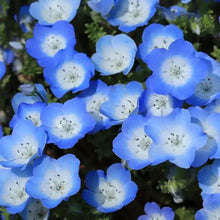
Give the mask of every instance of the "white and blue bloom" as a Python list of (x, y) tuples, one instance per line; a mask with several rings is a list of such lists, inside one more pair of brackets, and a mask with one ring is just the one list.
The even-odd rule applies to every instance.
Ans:
[(196, 220), (216, 220), (220, 219), (220, 195), (214, 194), (216, 195), (211, 195), (204, 199), (203, 204), (203, 208), (197, 211), (195, 217)]
[(49, 216), (49, 209), (48, 209), (42, 205), (41, 201), (36, 199), (31, 198), (27, 204), (25, 208), (20, 214), (22, 218), (27, 220), (31, 219), (40, 220), (47, 220)]
[(109, 96), (109, 100), (108, 100), (101, 105), (100, 111), (105, 115), (111, 120), (112, 125), (121, 124), (130, 114), (139, 112), (138, 111), (138, 101), (143, 89), (141, 84), (135, 81), (131, 81), (133, 82), (129, 82), (127, 85), (121, 84), (117, 84), (110, 87)]
[(216, 160), (210, 165), (205, 166), (201, 169), (200, 170), (197, 177), (198, 178), (199, 186), (200, 187), (202, 191), (201, 194), (203, 198), (203, 199), (212, 194), (219, 194), (220, 196), (220, 159)]
[(195, 107), (190, 107), (189, 110), (191, 114), (192, 120), (192, 122), (202, 126), (204, 131), (207, 135), (207, 141), (203, 147), (197, 151), (196, 150), (196, 155), (194, 160), (192, 164), (192, 166), (197, 167), (202, 165), (207, 162), (208, 159), (219, 158), (220, 158), (220, 123), (219, 125), (220, 118), (220, 114), (214, 113), (209, 113), (202, 109), (203, 108)]
[(134, 30), (138, 27), (146, 25), (151, 17), (155, 14), (156, 10), (156, 5), (158, 4), (158, 0), (150, 0), (152, 1), (146, 0), (119, 0), (115, 5), (115, 7), (111, 10), (107, 19), (110, 24), (114, 26), (119, 26), (119, 30), (123, 31), (127, 33)]
[(175, 41), (169, 46), (168, 50), (164, 49), (155, 49), (148, 55), (144, 61), (146, 62), (148, 66), (154, 73), (147, 79), (146, 83), (147, 87), (153, 90), (154, 92), (165, 95), (170, 94), (178, 99), (182, 100), (190, 97), (193, 93), (197, 84), (201, 82), (205, 78), (208, 73), (208, 63), (203, 59), (201, 59), (195, 56), (196, 52), (191, 43), (188, 42), (181, 39)]
[(214, 101), (206, 106), (205, 109), (207, 111), (210, 113), (213, 112), (220, 113), (220, 99), (218, 99)]
[(122, 159), (127, 161), (129, 167), (136, 170), (141, 169), (145, 167), (151, 163), (149, 157), (149, 148), (152, 142), (152, 139), (145, 133), (144, 128), (148, 123), (148, 119), (140, 115), (132, 114), (134, 115), (131, 115), (123, 122), (122, 127), (122, 132), (118, 134), (118, 135), (113, 141), (113, 151), (116, 155)]
[(170, 95), (163, 95), (155, 93), (149, 89), (145, 89), (147, 90), (144, 90), (139, 100), (139, 113), (143, 114), (144, 115), (163, 116), (165, 116), (169, 114), (173, 111), (174, 108), (179, 108), (181, 107), (183, 102)]
[(95, 119), (96, 123), (95, 127), (94, 128), (90, 133), (95, 133), (101, 130), (103, 130), (108, 129), (111, 125), (109, 118), (100, 112), (100, 106), (109, 99), (109, 88), (107, 84), (100, 80), (96, 80), (98, 81), (91, 81), (90, 87), (82, 92), (78, 96), (86, 105), (86, 109), (89, 114)]
[(139, 216), (137, 220), (173, 220), (175, 215), (174, 211), (169, 207), (163, 207), (161, 210), (158, 204), (154, 202), (149, 202), (145, 204), (144, 210), (146, 214), (147, 215), (143, 215)]
[(91, 0), (87, 2), (88, 6), (94, 11), (98, 13), (101, 13), (101, 16), (104, 16), (108, 14), (113, 7), (117, 1), (118, 0), (107, 0), (109, 1), (103, 0)]
[(88, 88), (90, 82), (90, 78), (94, 76), (95, 72), (94, 64), (92, 62), (87, 56), (87, 54), (74, 52), (71, 48), (71, 50), (63, 50), (59, 52), (55, 57), (58, 61), (57, 65), (52, 64), (44, 69), (44, 77), (48, 84), (50, 84), (52, 92), (57, 98), (61, 98), (63, 95), (69, 91), (72, 91), (73, 94), (81, 90)]
[(85, 178), (85, 182), (87, 189), (84, 190), (82, 195), (85, 201), (92, 206), (96, 207), (98, 211), (106, 213), (113, 212), (118, 210), (129, 203), (135, 199), (138, 188), (137, 186), (131, 179), (131, 175), (129, 170), (123, 167), (120, 163), (116, 163), (111, 165), (107, 170), (106, 176), (103, 170), (90, 171)]
[(100, 72), (102, 76), (103, 75), (111, 75), (123, 72), (124, 75), (127, 75), (133, 66), (137, 48), (135, 43), (131, 38), (124, 34), (120, 34), (115, 36), (107, 35), (104, 36), (99, 39), (96, 44), (96, 52), (91, 58), (95, 65), (96, 70)]
[(48, 143), (55, 143), (58, 147), (66, 149), (74, 146), (78, 141), (78, 140), (82, 138), (89, 132), (93, 129), (95, 125), (95, 121), (86, 110), (86, 106), (83, 101), (77, 98), (67, 100), (64, 104), (56, 103), (52, 103), (50, 104), (42, 110), (41, 115), (42, 126), (46, 131), (48, 135)]
[(39, 159), (35, 161), (33, 171), (33, 175), (26, 184), (26, 192), (33, 198), (41, 200), (42, 204), (47, 208), (53, 208), (60, 204), (63, 200), (67, 200), (71, 196), (75, 194), (79, 191), (81, 182), (79, 176), (79, 169), (80, 161), (72, 154), (68, 154), (63, 156), (56, 160), (47, 156)]
[(22, 171), (14, 169), (4, 169), (0, 168), (0, 174), (1, 172), (0, 179), (0, 186), (1, 184), (0, 191), (0, 206), (5, 206), (8, 212), (12, 214), (15, 214), (21, 212), (25, 207), (29, 199), (29, 196), (25, 190), (25, 186), (30, 177), (31, 177), (32, 173), (31, 169), (28, 166), (28, 168)]
[(62, 21), (61, 20), (70, 22), (75, 16), (80, 4), (81, 0), (40, 0), (37, 2), (33, 2), (30, 6), (30, 14), (36, 19), (37, 19), (39, 24), (44, 25), (52, 25), (58, 21)]
[(3, 130), (1, 124), (0, 127), (0, 138), (4, 135)]
[(145, 60), (145, 57), (154, 49), (159, 48), (163, 48), (168, 49), (171, 43), (179, 39), (183, 39), (183, 33), (181, 29), (180, 29), (176, 26), (172, 24), (165, 26), (162, 25), (157, 23), (153, 23), (145, 28), (143, 33), (142, 36), (142, 42), (139, 46), (139, 54), (142, 60)]
[(167, 116), (163, 117), (157, 117), (151, 116), (148, 120), (148, 124), (145, 128), (146, 133), (153, 141), (149, 150), (149, 157), (153, 165), (161, 163), (168, 160), (173, 163), (182, 168), (189, 168), (194, 160), (195, 155), (195, 151), (203, 147), (207, 140), (206, 134), (205, 134), (200, 126), (191, 122), (191, 116), (188, 110), (182, 109), (174, 109), (172, 113)]
[(47, 138), (46, 134), (42, 128), (38, 127), (35, 126), (32, 122), (28, 121), (19, 121), (14, 127), (12, 134), (12, 135), (5, 136), (0, 139), (0, 162), (2, 166), (13, 168), (19, 168), (24, 169), (33, 159), (42, 155), (46, 142), (46, 138)]
[(29, 55), (30, 55), (35, 58), (38, 62), (40, 66), (45, 67), (56, 61), (55, 56), (59, 50), (66, 49), (66, 48), (73, 49), (75, 45), (76, 41), (75, 36), (74, 29), (72, 25), (65, 21), (58, 21), (60, 22), (56, 22), (53, 26), (45, 26), (38, 24), (35, 25), (33, 33), (34, 37), (35, 38), (28, 39), (26, 42), (26, 49)]

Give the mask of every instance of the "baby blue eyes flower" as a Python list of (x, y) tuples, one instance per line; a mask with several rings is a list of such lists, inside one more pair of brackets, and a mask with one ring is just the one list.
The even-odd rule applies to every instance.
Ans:
[(150, 161), (149, 154), (149, 148), (152, 143), (152, 139), (145, 133), (144, 128), (148, 123), (147, 119), (140, 115), (132, 114), (134, 115), (131, 115), (123, 122), (122, 127), (122, 132), (118, 134), (118, 135), (113, 141), (113, 151), (116, 155), (122, 159), (127, 161), (128, 165), (131, 169), (141, 169), (145, 167), (151, 163)]
[(104, 36), (99, 39), (96, 45), (96, 52), (91, 58), (95, 65), (96, 70), (100, 72), (102, 76), (103, 75), (111, 75), (123, 72), (124, 75), (127, 75), (133, 66), (137, 48), (135, 43), (131, 38), (124, 34), (120, 34), (115, 36), (107, 35)]
[(119, 26), (119, 30), (123, 31), (127, 33), (134, 30), (138, 27), (143, 26), (147, 24), (149, 19), (153, 16), (156, 11), (156, 5), (158, 4), (158, 0), (150, 0), (152, 1), (146, 0), (141, 0), (143, 1), (135, 0), (124, 0), (122, 1), (118, 1), (113, 9), (111, 10), (107, 19), (110, 24), (114, 26)]
[(154, 92), (165, 95), (170, 94), (178, 99), (182, 100), (190, 97), (193, 93), (197, 84), (201, 82), (205, 78), (208, 73), (208, 65), (206, 61), (195, 56), (195, 50), (192, 45), (188, 42), (181, 39), (175, 41), (169, 46), (168, 50), (164, 49), (156, 49), (152, 51), (150, 55), (148, 55), (144, 61), (146, 62), (148, 66), (154, 73), (147, 79), (146, 83), (147, 87), (153, 90)]
[(163, 207), (161, 210), (158, 204), (154, 202), (149, 202), (145, 204), (144, 210), (146, 214), (147, 215), (143, 215), (139, 216), (137, 220), (173, 220), (175, 215), (174, 211), (169, 207)]
[(120, 209), (124, 206), (133, 201), (136, 196), (137, 190), (137, 185), (131, 180), (131, 176), (129, 170), (123, 167), (118, 163), (110, 166), (107, 170), (106, 176), (103, 170), (91, 171), (87, 174), (85, 181), (86, 187), (89, 188), (83, 191), (83, 195), (84, 200), (92, 206), (96, 207), (98, 211), (108, 213), (116, 211)]
[(135, 81), (131, 81), (133, 82), (130, 82), (126, 85), (121, 84), (117, 84), (111, 87), (110, 86), (109, 96), (109, 100), (108, 100), (101, 105), (100, 111), (105, 115), (111, 120), (112, 125), (121, 124), (130, 114), (139, 112), (138, 111), (138, 100), (143, 90), (142, 85)]
[(14, 127), (12, 134), (12, 135), (5, 136), (0, 139), (0, 146), (1, 146), (0, 150), (1, 160), (0, 162), (2, 166), (14, 168), (12, 167), (24, 169), (27, 165), (30, 162), (35, 158), (42, 155), (46, 142), (46, 134), (43, 129), (39, 127), (35, 127), (30, 121), (19, 121)]
[(140, 57), (144, 60), (147, 55), (154, 49), (159, 48), (163, 48), (168, 49), (171, 43), (179, 39), (183, 39), (183, 33), (181, 29), (180, 29), (176, 26), (172, 24), (166, 26), (160, 25), (162, 24), (153, 23), (145, 28), (143, 33), (142, 36), (142, 42), (139, 47), (139, 51)]
[(29, 55), (30, 55), (35, 58), (38, 62), (40, 66), (45, 67), (49, 64), (53, 62), (56, 62), (55, 56), (59, 50), (66, 49), (66, 48), (73, 49), (75, 45), (76, 41), (75, 36), (74, 29), (72, 25), (65, 21), (58, 21), (60, 22), (56, 22), (53, 26), (45, 26), (38, 24), (35, 25), (33, 34), (35, 38), (29, 39), (26, 42), (26, 49)]
[(78, 141), (78, 140), (82, 138), (95, 127), (95, 120), (89, 114), (86, 110), (86, 106), (82, 101), (77, 98), (67, 100), (64, 104), (56, 103), (52, 103), (43, 109), (41, 115), (42, 126), (46, 131), (48, 135), (48, 143), (55, 143), (58, 147), (66, 149), (74, 146)]
[(197, 220), (216, 220), (220, 219), (220, 196), (219, 194), (215, 194), (215, 195), (208, 196), (208, 197), (204, 199), (203, 205), (203, 209), (201, 209), (196, 213), (195, 218)]
[(78, 174), (79, 170), (80, 161), (72, 154), (68, 154), (63, 156), (56, 160), (47, 156), (39, 159), (35, 161), (33, 171), (33, 176), (29, 180), (26, 185), (26, 192), (33, 198), (41, 200), (42, 204), (47, 208), (53, 208), (60, 204), (63, 200), (67, 200), (71, 196), (75, 194), (79, 191), (81, 182)]
[(149, 156), (152, 163), (154, 165), (161, 163), (167, 160), (175, 164), (180, 167), (185, 168), (189, 168), (194, 160), (195, 155), (195, 151), (203, 147), (207, 140), (207, 138), (205, 134), (200, 126), (192, 123), (191, 118), (189, 111), (182, 109), (174, 109), (172, 113), (165, 117), (149, 117), (148, 124), (145, 129), (146, 134), (154, 141), (150, 147), (149, 152)]
[(42, 205), (41, 201), (36, 199), (31, 198), (27, 204), (25, 208), (20, 214), (23, 219), (30, 219), (43, 220), (47, 220), (49, 216), (49, 209), (48, 209)]
[(30, 5), (30, 14), (35, 18), (38, 20), (39, 24), (44, 25), (52, 25), (58, 21), (62, 21), (61, 20), (70, 22), (75, 16), (81, 1), (79, 0), (40, 0), (37, 2), (35, 2)]
[(4, 63), (0, 60), (0, 81), (5, 74), (6, 72), (6, 67)]
[(59, 52), (55, 57), (58, 61), (57, 65), (48, 65), (44, 70), (44, 75), (45, 79), (50, 85), (52, 91), (57, 98), (61, 98), (64, 94), (71, 90), (74, 93), (89, 87), (90, 78), (94, 76), (95, 72), (94, 64), (91, 61), (87, 56), (87, 55), (83, 53), (79, 53), (75, 52), (71, 49), (72, 50), (63, 50)]

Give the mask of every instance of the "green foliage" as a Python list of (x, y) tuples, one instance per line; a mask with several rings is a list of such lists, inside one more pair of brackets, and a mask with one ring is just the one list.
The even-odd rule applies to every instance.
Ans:
[(215, 58), (220, 62), (220, 48), (216, 47), (218, 46), (213, 46), (215, 47), (212, 49), (214, 49), (212, 53), (210, 54)]
[(5, 217), (5, 220), (10, 220), (10, 215), (6, 210), (5, 208), (1, 207), (0, 206), (0, 211), (1, 215)]
[(187, 209), (184, 207), (180, 208), (179, 208), (175, 210), (175, 214), (176, 214), (175, 220), (195, 220), (194, 214), (195, 215), (194, 211), (191, 209)]
[(7, 13), (9, 8), (9, 3), (5, 0), (0, 0), (0, 19), (7, 17)]

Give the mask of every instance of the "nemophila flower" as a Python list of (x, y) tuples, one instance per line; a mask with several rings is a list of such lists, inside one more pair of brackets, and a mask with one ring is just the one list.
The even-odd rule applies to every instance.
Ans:
[(195, 151), (201, 148), (206, 144), (207, 138), (205, 134), (200, 126), (191, 122), (191, 116), (188, 110), (182, 109), (174, 109), (172, 113), (167, 116), (163, 117), (157, 117), (151, 116), (148, 120), (148, 124), (145, 128), (146, 133), (153, 141), (150, 147), (149, 152), (149, 157), (153, 165), (161, 163), (167, 160), (173, 163), (182, 168), (189, 168), (194, 160), (195, 155)]
[(202, 191), (201, 194), (203, 198), (203, 199), (212, 194), (219, 194), (220, 196), (220, 160), (216, 160), (210, 165), (204, 166), (199, 172), (197, 178), (198, 178), (199, 186), (200, 187)]
[(0, 62), (0, 80), (1, 80), (3, 76), (4, 76), (6, 72), (6, 68), (5, 64), (1, 61)]
[(189, 110), (191, 114), (192, 120), (192, 122), (202, 126), (204, 131), (207, 135), (208, 138), (207, 141), (203, 147), (197, 151), (196, 150), (196, 155), (194, 161), (191, 165), (197, 167), (202, 165), (207, 162), (208, 158), (220, 158), (220, 123), (219, 125), (220, 118), (220, 114), (214, 113), (209, 113), (202, 109), (203, 108), (195, 107), (190, 107)]
[(13, 128), (16, 123), (21, 120), (28, 120), (32, 121), (32, 123), (36, 126), (41, 126), (41, 121), (40, 117), (42, 109), (45, 107), (46, 107), (46, 103), (40, 102), (36, 102), (32, 104), (24, 103), (22, 103), (19, 105), (17, 113), (14, 116), (10, 122), (10, 127)]
[(29, 180), (26, 185), (26, 192), (33, 198), (41, 200), (42, 204), (47, 208), (53, 208), (60, 204), (63, 200), (67, 200), (71, 196), (75, 194), (79, 191), (81, 182), (79, 176), (79, 169), (80, 161), (72, 154), (68, 154), (63, 156), (56, 160), (47, 156), (39, 159), (35, 161), (33, 171), (33, 176)]
[(146, 214), (147, 215), (143, 215), (139, 216), (137, 220), (173, 220), (175, 215), (174, 211), (169, 207), (163, 207), (161, 210), (158, 204), (154, 202), (149, 202), (145, 204), (144, 210)]
[(39, 24), (46, 25), (52, 25), (58, 21), (64, 20), (69, 22), (75, 17), (77, 10), (79, 7), (81, 1), (79, 0), (40, 0), (36, 2), (33, 2), (30, 6), (30, 13), (34, 18), (38, 20)]
[(200, 82), (196, 87), (194, 92), (192, 96), (187, 99), (186, 102), (192, 105), (203, 106), (201, 105), (206, 105), (216, 99), (220, 97), (220, 64), (206, 54), (201, 52), (199, 52), (198, 54), (197, 52), (197, 57), (206, 59), (207, 62), (209, 62), (209, 66), (208, 73), (205, 79)]
[(178, 100), (170, 95), (163, 95), (155, 93), (151, 90), (149, 89), (147, 89), (143, 91), (139, 100), (139, 112), (144, 115), (163, 116), (165, 116), (169, 114), (173, 111), (174, 108), (179, 108), (181, 107), (183, 102), (179, 100)]
[(205, 78), (208, 73), (208, 66), (207, 62), (203, 59), (196, 57), (195, 54), (196, 53), (191, 43), (190, 43), (181, 39), (175, 41), (169, 46), (168, 50), (164, 49), (156, 49), (152, 51), (150, 55), (148, 55), (144, 61), (146, 62), (148, 66), (154, 73), (147, 79), (146, 83), (147, 87), (153, 90), (154, 92), (165, 95), (170, 94), (178, 99), (182, 100), (190, 97), (193, 93), (197, 84), (201, 82)]
[(100, 72), (102, 76), (103, 75), (111, 75), (123, 72), (124, 75), (127, 75), (133, 66), (137, 48), (135, 43), (131, 38), (124, 34), (120, 34), (115, 36), (107, 35), (104, 36), (99, 39), (96, 44), (96, 52), (91, 58), (95, 65), (96, 70)]
[(45, 67), (50, 64), (54, 62), (56, 62), (55, 56), (59, 50), (66, 49), (66, 48), (73, 49), (75, 45), (76, 41), (75, 36), (74, 29), (72, 25), (65, 21), (58, 21), (60, 22), (56, 22), (53, 26), (45, 26), (38, 24), (35, 25), (33, 33), (34, 37), (35, 38), (29, 39), (26, 42), (26, 49), (29, 55), (30, 55), (35, 58), (38, 62), (40, 66)]
[(25, 208), (20, 214), (22, 218), (27, 220), (31, 219), (38, 220), (47, 220), (49, 216), (49, 209), (48, 209), (42, 205), (41, 201), (36, 199), (31, 198), (27, 204)]
[(4, 133), (3, 132), (2, 126), (0, 124), (0, 139), (2, 137)]
[(113, 151), (116, 155), (122, 159), (127, 161), (128, 165), (131, 169), (141, 169), (145, 167), (150, 164), (149, 155), (149, 148), (152, 142), (152, 139), (145, 133), (144, 128), (148, 123), (147, 118), (144, 117), (140, 115), (132, 114), (134, 115), (131, 115), (123, 122), (122, 127), (122, 132), (117, 135), (113, 141)]
[(220, 113), (220, 99), (218, 99), (214, 101), (206, 106), (205, 109), (207, 111), (210, 113), (213, 112)]
[(107, 170), (106, 176), (103, 170), (90, 171), (85, 178), (85, 182), (87, 189), (84, 190), (82, 195), (85, 201), (92, 206), (96, 207), (98, 211), (106, 213), (113, 212), (118, 210), (129, 203), (135, 199), (138, 188), (136, 184), (131, 180), (131, 176), (129, 170), (123, 167), (120, 163), (116, 163), (111, 165)]
[(21, 103), (28, 103), (43, 102), (47, 102), (47, 94), (45, 89), (42, 84), (35, 84), (30, 86), (30, 84), (25, 84), (25, 87), (24, 85), (19, 87), (21, 91), (21, 92), (15, 94), (12, 99), (11, 101), (12, 107), (15, 113), (17, 112), (18, 108)]
[(83, 53), (79, 53), (75, 52), (71, 49), (72, 50), (63, 50), (57, 53), (55, 57), (58, 61), (57, 65), (53, 65), (49, 66), (44, 69), (44, 76), (46, 81), (50, 84), (52, 92), (57, 98), (61, 98), (63, 95), (69, 91), (71, 91), (74, 93), (89, 87), (90, 78), (94, 76), (95, 72), (94, 65), (91, 60), (87, 56), (87, 55)]
[(91, 0), (87, 2), (88, 6), (94, 11), (98, 13), (101, 13), (101, 16), (104, 16), (108, 14), (117, 1), (118, 0), (107, 0), (109, 1), (103, 0)]
[(109, 88), (107, 84), (100, 80), (96, 80), (98, 81), (91, 81), (90, 87), (82, 92), (78, 96), (86, 105), (86, 109), (89, 114), (94, 118), (96, 122), (95, 126), (92, 131), (89, 132), (91, 133), (95, 133), (101, 130), (108, 129), (111, 125), (109, 118), (100, 112), (100, 106), (109, 99)]
[(170, 44), (176, 40), (181, 39), (183, 39), (183, 33), (181, 29), (180, 29), (176, 26), (172, 24), (165, 26), (164, 26), (160, 24), (154, 23), (145, 28), (143, 33), (142, 36), (142, 42), (139, 46), (139, 53), (140, 57), (144, 60), (147, 55), (154, 49), (159, 48), (163, 48), (168, 49)]
[(127, 85), (121, 84), (117, 84), (110, 87), (109, 96), (109, 100), (108, 100), (101, 105), (100, 109), (101, 113), (102, 113), (108, 117), (111, 121), (112, 125), (114, 125), (122, 123), (131, 113), (137, 113), (138, 111), (138, 100), (143, 90), (142, 85), (135, 81), (131, 81), (133, 82), (129, 82)]
[(1, 155), (0, 161), (1, 165), (5, 166), (6, 167), (16, 168), (20, 168), (24, 169), (27, 165), (29, 163), (35, 158), (42, 155), (46, 142), (46, 134), (42, 128), (38, 127), (37, 127), (32, 123), (29, 121), (19, 121), (14, 127), (13, 131), (11, 135), (5, 136), (0, 139), (0, 157)]
[(190, 0), (181, 0), (182, 3), (186, 4), (192, 1)]
[(48, 143), (55, 143), (59, 147), (64, 149), (73, 147), (78, 141), (78, 140), (82, 138), (89, 132), (93, 129), (95, 125), (95, 121), (86, 110), (86, 106), (83, 101), (77, 98), (67, 100), (64, 104), (56, 103), (52, 103), (50, 104), (42, 110), (41, 115), (42, 126), (46, 131), (48, 135)]
[(198, 220), (216, 220), (220, 219), (220, 195), (211, 195), (204, 199), (203, 204), (203, 209), (201, 209), (196, 212), (195, 219)]
[(119, 30), (123, 31), (127, 33), (134, 30), (138, 27), (146, 25), (151, 17), (153, 16), (156, 11), (156, 5), (158, 4), (158, 0), (150, 0), (152, 1), (144, 0), (140, 0), (142, 1), (136, 0), (125, 0), (121, 1), (117, 1), (114, 8), (111, 10), (107, 19), (110, 24), (114, 26), (119, 26)]
[(28, 202), (29, 196), (26, 192), (25, 190), (25, 186), (28, 180), (31, 176), (32, 175), (32, 171), (28, 166), (28, 168), (22, 171), (15, 169), (0, 169), (0, 174), (1, 172), (0, 179), (0, 186), (1, 184), (0, 191), (0, 206), (5, 206), (6, 208), (9, 213), (14, 214), (21, 212), (25, 207), (27, 202)]

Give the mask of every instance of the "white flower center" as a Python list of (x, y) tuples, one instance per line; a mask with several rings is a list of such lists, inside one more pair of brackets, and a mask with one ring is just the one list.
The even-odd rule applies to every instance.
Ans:
[(159, 48), (163, 48), (168, 49), (170, 45), (174, 40), (175, 42), (175, 39), (170, 36), (166, 36), (160, 35), (156, 37), (155, 37), (152, 42), (152, 45), (148, 52), (150, 52), (154, 49)]
[(57, 35), (51, 34), (49, 35), (48, 35), (44, 41), (41, 46), (44, 53), (46, 53), (48, 56), (52, 57), (60, 50), (65, 48), (66, 46), (66, 41), (64, 37), (60, 35)]
[(46, 220), (48, 215), (48, 209), (43, 206), (40, 201), (41, 200), (32, 200), (28, 205), (27, 215), (27, 219), (44, 220)]
[(96, 94), (92, 96), (88, 102), (87, 101), (86, 108), (87, 112), (89, 112), (96, 121), (104, 121), (108, 119), (108, 117), (107, 117), (101, 113), (100, 112), (100, 106), (110, 98), (107, 96), (105, 96), (101, 94)]
[(35, 126), (40, 126), (41, 124), (40, 116), (40, 112), (28, 112), (25, 117), (25, 119), (30, 120), (34, 123)]
[(150, 106), (149, 111), (150, 111), (152, 115), (159, 116), (165, 116), (171, 113), (173, 109), (172, 104), (172, 100), (169, 95), (166, 95), (152, 94), (149, 99), (148, 102), (148, 103)]
[(124, 200), (125, 196), (124, 188), (123, 187), (119, 181), (115, 180), (111, 181), (112, 182), (103, 181), (100, 183), (98, 192), (96, 194), (96, 200), (104, 200), (104, 202), (102, 202), (102, 206), (106, 208), (113, 207), (119, 205)]
[(85, 78), (85, 71), (83, 67), (81, 65), (73, 63), (74, 62), (67, 62), (66, 64), (65, 62), (57, 72), (56, 78), (59, 83), (60, 83), (62, 88), (68, 90), (81, 85)]
[(70, 115), (60, 116), (56, 117), (53, 124), (53, 134), (63, 139), (66, 139), (71, 138), (77, 134), (81, 129), (81, 125), (76, 115), (72, 114), (68, 114)]
[(4, 58), (3, 51), (4, 50), (0, 49), (0, 62), (4, 62)]
[(148, 136), (146, 134), (143, 129), (140, 128), (134, 132), (133, 136), (128, 142), (128, 147), (130, 151), (135, 157), (139, 159), (144, 160), (148, 159), (149, 155), (149, 146), (151, 145), (152, 141), (152, 139)]
[(161, 75), (163, 79), (163, 81), (170, 85), (174, 86), (176, 87), (185, 85), (191, 77), (192, 73), (191, 67), (187, 60), (185, 58), (177, 56), (175, 56), (170, 58), (169, 58), (164, 61), (161, 67)]
[(163, 216), (165, 215), (157, 214), (153, 214), (150, 218), (150, 220), (165, 220), (167, 219)]
[(63, 20), (68, 20), (71, 14), (73, 6), (69, 3), (71, 2), (60, 0), (50, 0), (52, 1), (48, 1), (47, 4), (43, 5), (45, 6), (41, 8), (41, 14), (45, 21), (46, 21), (51, 24), (52, 24), (58, 21)]

